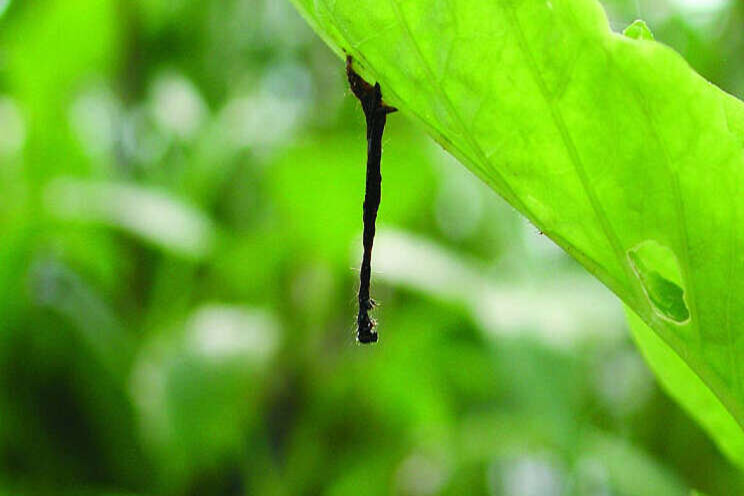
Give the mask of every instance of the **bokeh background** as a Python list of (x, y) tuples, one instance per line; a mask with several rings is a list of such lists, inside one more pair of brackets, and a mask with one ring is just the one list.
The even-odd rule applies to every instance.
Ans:
[[(373, 295), (379, 302), (380, 344), (363, 348), (353, 341), (365, 162), (364, 119), (345, 82), (342, 65), (283, 0), (0, 0), (0, 494), (377, 495), (487, 494), (513, 496), (688, 494), (692, 487), (711, 495), (744, 493), (744, 475), (724, 459), (700, 428), (660, 390), (631, 341), (618, 301), (400, 113), (390, 117), (384, 142), (383, 195), (373, 262)], [(605, 4), (617, 31), (639, 16), (647, 20), (658, 39), (678, 49), (698, 71), (733, 94), (744, 95), (744, 3), (724, 0), (613, 0)]]

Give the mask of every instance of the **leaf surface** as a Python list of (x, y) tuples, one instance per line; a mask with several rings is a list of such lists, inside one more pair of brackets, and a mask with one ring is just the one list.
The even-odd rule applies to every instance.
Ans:
[(338, 55), (352, 54), (358, 71), (370, 81), (380, 81), (385, 100), (425, 126), (434, 138), (614, 292), (661, 340), (637, 339), (653, 365), (664, 362), (674, 376), (684, 370), (699, 382), (665, 379), (665, 371), (653, 366), (675, 398), (699, 398), (701, 388), (711, 393), (696, 417), (706, 426), (706, 416), (728, 412), (738, 428), (711, 429), (726, 453), (742, 463), (744, 404), (741, 325), (744, 320), (744, 236), (740, 227), (744, 180), (744, 104), (701, 78), (675, 51), (654, 41), (645, 23), (633, 23), (625, 36), (612, 32), (601, 6), (593, 0), (292, 0), (300, 11)]

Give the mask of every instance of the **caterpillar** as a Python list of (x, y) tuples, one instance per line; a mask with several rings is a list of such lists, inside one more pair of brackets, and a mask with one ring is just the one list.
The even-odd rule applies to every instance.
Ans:
[(372, 86), (352, 69), (352, 56), (346, 56), (346, 73), (351, 90), (360, 102), (366, 118), (367, 153), (365, 194), (363, 205), (363, 256), (360, 274), (360, 286), (358, 295), (357, 340), (361, 343), (377, 343), (376, 321), (369, 316), (369, 312), (375, 307), (375, 302), (370, 296), (371, 259), (376, 220), (381, 198), (381, 175), (380, 168), (382, 148), (382, 138), (388, 114), (395, 112), (396, 108), (387, 105), (383, 102), (379, 82)]

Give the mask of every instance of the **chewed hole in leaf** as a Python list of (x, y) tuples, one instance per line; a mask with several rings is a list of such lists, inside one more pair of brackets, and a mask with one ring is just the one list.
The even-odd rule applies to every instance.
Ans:
[(630, 263), (639, 280), (650, 303), (656, 313), (663, 318), (670, 320), (678, 324), (683, 324), (690, 320), (690, 314), (685, 299), (685, 291), (677, 258), (671, 249), (652, 240), (643, 242), (627, 252)]

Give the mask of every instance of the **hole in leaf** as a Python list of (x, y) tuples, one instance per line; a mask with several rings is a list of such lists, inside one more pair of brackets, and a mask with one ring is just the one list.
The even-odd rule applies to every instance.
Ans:
[(673, 251), (653, 240), (649, 240), (641, 243), (627, 252), (632, 267), (639, 279), (646, 295), (656, 313), (660, 316), (679, 324), (686, 323), (690, 317), (689, 310), (685, 300), (685, 292), (678, 261)]

